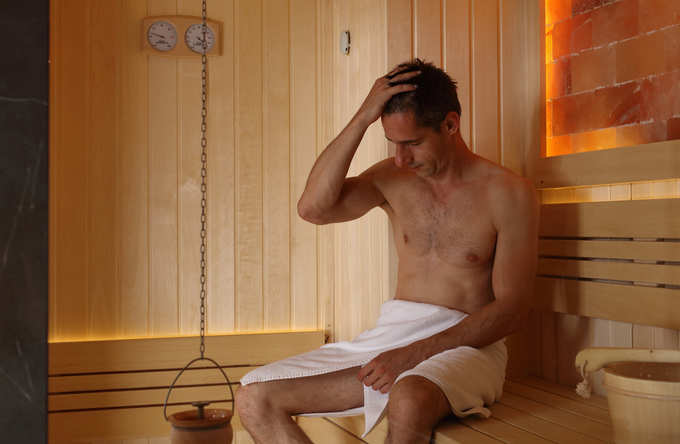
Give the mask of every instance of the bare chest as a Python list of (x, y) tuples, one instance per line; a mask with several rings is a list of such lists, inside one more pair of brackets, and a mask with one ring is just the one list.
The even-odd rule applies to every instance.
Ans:
[(456, 193), (444, 199), (438, 199), (424, 192), (400, 194), (390, 203), (392, 212), (391, 216), (394, 229), (395, 241), (400, 258), (441, 262), (451, 266), (460, 267), (483, 266), (492, 260), (495, 244), (496, 236), (487, 202), (476, 193)]

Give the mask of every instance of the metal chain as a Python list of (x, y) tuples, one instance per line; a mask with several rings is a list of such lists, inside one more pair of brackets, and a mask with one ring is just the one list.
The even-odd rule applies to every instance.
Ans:
[(206, 302), (206, 271), (207, 267), (206, 254), (207, 216), (206, 217), (207, 194), (207, 139), (206, 135), (207, 129), (207, 53), (207, 12), (206, 0), (202, 0), (202, 99), (201, 122), (201, 191), (202, 195), (201, 202), (201, 229), (200, 266), (201, 270), (200, 281), (201, 286), (200, 295), (200, 355), (203, 359), (205, 350), (205, 324)]

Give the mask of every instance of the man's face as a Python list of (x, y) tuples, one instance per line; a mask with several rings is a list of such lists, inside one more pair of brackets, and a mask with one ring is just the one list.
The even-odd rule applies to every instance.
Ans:
[(443, 133), (434, 131), (431, 127), (418, 126), (412, 112), (398, 112), (381, 116), (386, 138), (395, 144), (396, 149), (395, 158), (396, 167), (412, 170), (421, 177), (428, 177), (434, 174), (444, 159), (446, 146)]

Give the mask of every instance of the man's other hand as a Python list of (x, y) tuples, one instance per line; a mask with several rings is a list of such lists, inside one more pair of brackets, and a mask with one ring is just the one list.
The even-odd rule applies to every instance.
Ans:
[(357, 377), (365, 386), (369, 386), (383, 393), (387, 393), (392, 387), (396, 379), (401, 373), (414, 367), (422, 361), (417, 358), (417, 354), (414, 348), (415, 344), (387, 351), (379, 355), (363, 367), (359, 372)]
[(403, 83), (419, 75), (420, 71), (399, 72), (395, 70), (382, 77), (380, 77), (375, 81), (373, 86), (356, 115), (364, 121), (367, 126), (376, 121), (382, 114), (385, 105), (391, 97), (397, 94), (415, 90), (417, 86), (410, 83)]

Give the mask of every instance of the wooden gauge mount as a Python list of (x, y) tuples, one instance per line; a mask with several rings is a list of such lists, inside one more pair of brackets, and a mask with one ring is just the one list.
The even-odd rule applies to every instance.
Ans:
[[(165, 16), (152, 16), (144, 18), (142, 24), (142, 50), (147, 53), (157, 55), (175, 57), (200, 57), (202, 52), (202, 17), (167, 15)], [(208, 45), (207, 56), (222, 55), (223, 50), (222, 46), (222, 23), (208, 18), (207, 23), (208, 27), (207, 40)]]

